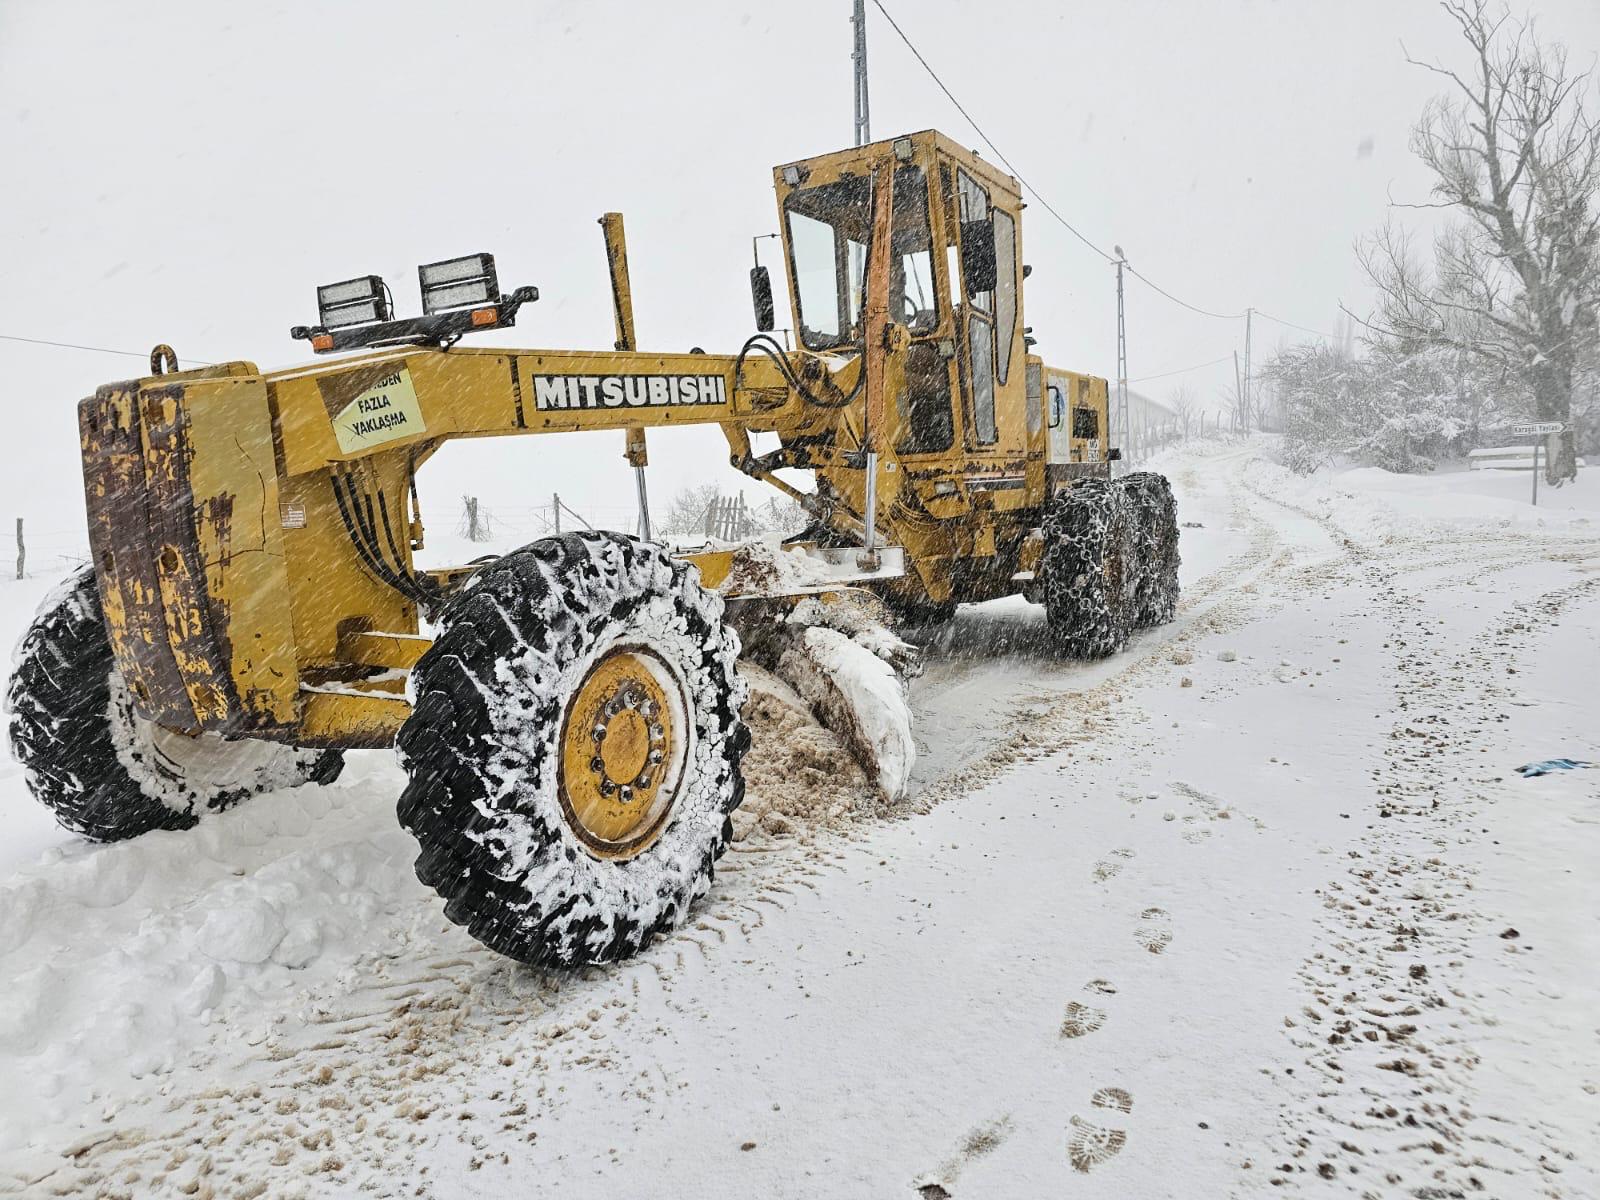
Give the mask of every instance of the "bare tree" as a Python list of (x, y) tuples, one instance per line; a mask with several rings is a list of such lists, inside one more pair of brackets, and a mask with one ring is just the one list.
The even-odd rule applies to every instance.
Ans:
[[(1364, 248), (1363, 260), (1383, 297), (1383, 316), (1395, 337), (1421, 345), (1459, 345), (1496, 359), (1524, 379), (1538, 420), (1570, 420), (1575, 373), (1587, 340), (1594, 338), (1600, 298), (1600, 111), (1590, 111), (1592, 73), (1570, 71), (1564, 47), (1541, 43), (1531, 26), (1485, 0), (1444, 0), (1441, 6), (1457, 25), (1472, 54), (1465, 70), (1408, 57), (1411, 62), (1450, 81), (1451, 91), (1429, 103), (1412, 135), (1412, 148), (1434, 175), (1433, 203), (1405, 207), (1442, 208), (1462, 214), (1463, 222), (1440, 235), (1435, 244), (1434, 278), (1430, 280), (1392, 226)], [(1564, 482), (1577, 473), (1571, 433), (1560, 438), (1546, 468), (1551, 483)]]
[(686, 536), (702, 533), (707, 512), (712, 502), (718, 498), (719, 490), (715, 484), (706, 483), (682, 488), (672, 497), (665, 519), (660, 522), (661, 532), (671, 535)]
[(1187, 384), (1178, 386), (1172, 392), (1167, 405), (1174, 414), (1180, 435), (1184, 440), (1189, 437), (1191, 424), (1196, 410), (1196, 399), (1192, 390)]

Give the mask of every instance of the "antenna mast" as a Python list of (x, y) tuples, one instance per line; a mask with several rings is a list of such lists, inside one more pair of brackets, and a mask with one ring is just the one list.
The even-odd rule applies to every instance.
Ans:
[(861, 146), (871, 141), (868, 89), (865, 14), (865, 0), (854, 0), (852, 23), (854, 27), (853, 53), (854, 145)]

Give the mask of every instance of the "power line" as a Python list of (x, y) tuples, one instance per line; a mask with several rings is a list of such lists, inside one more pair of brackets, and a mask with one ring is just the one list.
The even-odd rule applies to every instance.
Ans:
[[(139, 358), (149, 360), (149, 354), (124, 350), (15, 335), (0, 334), (0, 339), (22, 343), (72, 349)], [(217, 364), (200, 360), (184, 359), (184, 361), (200, 366), (212, 366)]]
[(1221, 320), (1237, 320), (1246, 318), (1246, 312), (1223, 314), (1204, 309), (1183, 300), (1162, 288), (1129, 264), (1127, 270), (1158, 293), (1179, 306), (1203, 316)]
[(1259, 308), (1254, 310), (1256, 316), (1261, 317), (1278, 324), (1333, 341), (1339, 340), (1336, 336), (1282, 319), (1265, 312)]
[[(881, 0), (872, 0), (875, 6), (939, 88), (1002, 164), (1008, 168), (1018, 181), (1041, 205), (1053, 217), (1080, 241), (1108, 262), (1115, 263), (1119, 257), (1107, 252), (1072, 225), (1018, 170), (984, 131), (934, 70), (887, 10)], [(1220, 320), (1244, 319), (1245, 312), (1229, 314), (1217, 313), (1186, 302), (1161, 287), (1129, 265), (1128, 270), (1145, 284), (1169, 300), (1197, 314)]]
[(1108, 262), (1116, 262), (1115, 258), (1084, 235), (1056, 210), (1042, 194), (1027, 181), (953, 94), (879, 0), (872, 0), (875, 6), (940, 89), (995, 155), (1052, 216), (1079, 240)]
[(1152, 381), (1188, 373), (1230, 361), (1233, 355), (1229, 354), (1206, 362), (1151, 375), (1128, 380), (1129, 384)]

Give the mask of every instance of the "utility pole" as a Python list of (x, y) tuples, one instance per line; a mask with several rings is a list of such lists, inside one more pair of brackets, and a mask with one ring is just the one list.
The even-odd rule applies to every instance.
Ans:
[(852, 21), (854, 38), (852, 58), (853, 70), (854, 128), (854, 144), (859, 147), (871, 141), (868, 90), (866, 33), (865, 16), (865, 0), (854, 0)]
[(1135, 451), (1134, 425), (1129, 408), (1124, 295), (1124, 269), (1126, 261), (1121, 245), (1113, 247), (1116, 253), (1117, 309), (1117, 388), (1116, 409), (1112, 423), (1119, 436), (1125, 461), (1132, 463)]
[(1246, 426), (1248, 427), (1253, 406), (1252, 400), (1251, 355), (1253, 319), (1253, 308), (1246, 308), (1246, 329), (1243, 383), (1244, 392), (1243, 409)]

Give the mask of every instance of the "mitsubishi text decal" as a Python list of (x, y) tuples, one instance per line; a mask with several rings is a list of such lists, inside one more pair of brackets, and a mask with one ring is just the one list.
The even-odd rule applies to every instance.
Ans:
[(723, 375), (537, 375), (533, 377), (536, 408), (540, 411), (601, 408), (727, 405), (726, 383)]

